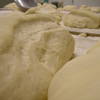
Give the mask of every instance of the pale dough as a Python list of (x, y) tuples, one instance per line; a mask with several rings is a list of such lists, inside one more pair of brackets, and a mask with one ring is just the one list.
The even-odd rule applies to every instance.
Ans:
[(100, 41), (98, 41), (95, 45), (90, 48), (89, 49), (87, 52), (87, 54), (91, 54), (90, 53), (92, 54), (96, 52), (99, 52), (99, 49), (97, 48), (100, 48)]
[(14, 10), (21, 11), (21, 9), (14, 3), (10, 3), (4, 6), (4, 8), (6, 8)]
[(0, 100), (47, 100), (47, 93), (49, 84), (54, 74), (71, 58), (74, 50), (74, 41), (72, 37), (68, 32), (63, 29), (58, 25), (55, 22), (52, 18), (48, 16), (43, 14), (25, 15), (20, 13), (20, 14), (16, 12), (17, 13), (12, 13), (5, 16), (0, 16), (0, 23), (1, 21), (0, 28)]
[(64, 15), (63, 20), (64, 25), (67, 26), (78, 28), (89, 28), (92, 29), (90, 28), (96, 29), (94, 28), (99, 28), (100, 22), (100, 16), (97, 14), (89, 11), (81, 10), (72, 10), (70, 14)]
[(93, 12), (100, 13), (100, 7), (91, 7), (91, 11)]
[(63, 10), (68, 11), (74, 10), (77, 9), (77, 6), (73, 5), (67, 5), (63, 7)]
[(42, 13), (46, 14), (51, 13), (55, 13), (56, 11), (56, 7), (54, 5), (45, 3), (46, 4), (40, 5), (39, 5), (36, 7), (31, 8), (25, 13), (30, 14), (31, 14), (34, 13), (32, 14), (37, 13)]
[(31, 14), (47, 14), (51, 17), (54, 18), (57, 23), (59, 23), (61, 20), (61, 15), (58, 11), (54, 5), (45, 3), (46, 4), (40, 5), (39, 5), (36, 7), (31, 8), (24, 13), (28, 15)]
[(49, 100), (100, 100), (100, 43), (91, 49), (91, 53), (89, 50), (88, 54), (84, 55), (85, 56), (78, 57), (74, 59), (66, 64), (65, 65), (55, 76), (52, 81), (49, 88), (48, 99)]
[(96, 13), (100, 13), (100, 7), (93, 6), (89, 6), (83, 5), (79, 7), (81, 8), (80, 9), (91, 11)]

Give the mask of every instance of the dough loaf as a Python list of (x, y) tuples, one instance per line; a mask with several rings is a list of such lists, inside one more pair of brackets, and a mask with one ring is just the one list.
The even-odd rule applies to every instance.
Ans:
[(26, 15), (33, 14), (47, 14), (51, 17), (54, 18), (57, 23), (59, 23), (61, 20), (61, 13), (59, 12), (58, 11), (54, 5), (50, 4), (48, 4), (44, 3), (43, 5), (39, 5), (36, 7), (31, 8), (25, 12)]
[(88, 53), (86, 55), (79, 57), (76, 58), (66, 64), (65, 65), (55, 76), (52, 81), (49, 88), (48, 99), (49, 100), (100, 100), (100, 69), (100, 43), (99, 43), (91, 49), (91, 53), (89, 49)]
[(90, 11), (97, 13), (100, 13), (100, 7), (93, 6), (89, 6), (83, 5), (80, 7), (80, 9)]
[(72, 10), (70, 14), (64, 15), (63, 20), (64, 25), (67, 26), (78, 28), (91, 28), (89, 29), (93, 28), (91, 29), (99, 28), (100, 22), (100, 16), (97, 14), (89, 11), (81, 10)]
[(26, 15), (22, 13), (20, 13), (20, 14), (16, 12), (17, 13), (12, 13), (5, 16), (0, 16), (0, 23), (1, 21), (0, 28), (0, 78), (0, 100), (47, 100), (47, 93), (49, 85), (49, 84), (55, 73), (56, 72), (71, 58), (74, 50), (74, 41), (72, 37), (68, 32), (63, 29), (58, 25), (55, 22), (52, 18), (46, 15), (42, 14)]
[(14, 10), (21, 11), (21, 9), (19, 9), (19, 7), (14, 3), (10, 3), (4, 6), (4, 8), (6, 8)]
[(68, 11), (74, 10), (77, 9), (77, 6), (73, 5), (67, 5), (63, 7), (63, 10)]
[(39, 5), (36, 7), (31, 8), (26, 12), (27, 14), (38, 13), (42, 13), (46, 14), (51, 13), (55, 13), (56, 11), (56, 6), (55, 6), (51, 4), (44, 3), (43, 5)]

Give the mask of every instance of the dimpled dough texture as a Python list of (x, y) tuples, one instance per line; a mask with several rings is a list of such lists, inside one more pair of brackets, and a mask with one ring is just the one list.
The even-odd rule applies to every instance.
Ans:
[(17, 12), (15, 13), (9, 14), (5, 16), (0, 16), (0, 22), (2, 22), (2, 24), (0, 24), (0, 100), (47, 100), (47, 92), (49, 84), (53, 76), (58, 69), (63, 66), (63, 64), (71, 58), (73, 52), (74, 46), (74, 42), (72, 37), (69, 33), (58, 26), (52, 19), (45, 15), (41, 15), (39, 14), (30, 16), (22, 14), (18, 14)]
[(86, 55), (79, 57), (76, 58), (70, 62), (65, 65), (55, 76), (53, 80), (50, 85), (48, 98), (50, 98), (47, 100), (100, 100), (100, 43), (90, 49)]

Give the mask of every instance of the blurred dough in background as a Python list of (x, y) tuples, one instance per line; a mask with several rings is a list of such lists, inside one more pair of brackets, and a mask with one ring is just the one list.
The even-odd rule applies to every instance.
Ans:
[(15, 10), (21, 11), (20, 8), (15, 4), (17, 3), (10, 3), (6, 5), (5, 4), (4, 8), (7, 8)]
[(82, 5), (81, 4), (80, 9), (91, 11), (96, 13), (100, 13), (100, 7), (96, 7), (84, 5)]
[[(37, 13), (42, 13), (46, 14), (51, 13), (55, 13), (57, 9), (55, 8), (57, 7), (51, 4), (44, 3), (43, 5), (39, 5), (35, 7), (29, 9), (26, 13), (31, 14), (29, 13), (34, 13), (32, 14)], [(34, 9), (35, 9), (35, 10), (34, 11)]]
[(65, 26), (68, 26), (78, 28), (88, 28), (92, 29), (99, 28), (100, 24), (100, 15), (97, 14), (86, 10), (82, 10), (81, 9), (77, 10), (72, 10), (71, 13), (67, 14), (66, 13), (63, 17), (63, 22)]
[(51, 4), (44, 3), (43, 5), (39, 5), (36, 7), (31, 8), (28, 10), (27, 10), (25, 14), (47, 14), (53, 18), (54, 18), (57, 23), (59, 23), (61, 20), (61, 12), (60, 14), (58, 10), (57, 12), (57, 9), (55, 5)]
[(67, 5), (63, 7), (63, 10), (68, 11), (74, 10), (78, 8), (77, 7), (76, 5)]

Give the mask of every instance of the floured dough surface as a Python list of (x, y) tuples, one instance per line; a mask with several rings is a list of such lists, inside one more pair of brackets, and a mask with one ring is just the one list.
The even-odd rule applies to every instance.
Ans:
[(89, 28), (96, 27), (94, 25), (95, 23), (96, 22), (91, 19), (86, 17), (82, 17), (77, 15), (68, 14), (70, 15), (65, 16), (63, 20), (65, 26), (68, 26), (78, 28)]
[(78, 57), (67, 63), (55, 76), (53, 80), (50, 85), (49, 91), (48, 100), (100, 100), (100, 76), (100, 52), (100, 43), (91, 49), (91, 53), (89, 50), (88, 54), (84, 55), (85, 56)]
[(36, 7), (31, 8), (24, 13), (28, 15), (31, 14), (47, 14), (51, 17), (55, 19), (55, 22), (56, 20), (58, 24), (61, 20), (61, 13), (59, 12), (58, 11), (56, 8), (57, 7), (51, 4), (48, 4), (44, 3), (43, 5), (39, 5)]
[(67, 26), (78, 28), (88, 28), (92, 29), (99, 28), (100, 22), (100, 16), (92, 12), (87, 11), (83, 10), (73, 10), (70, 14), (64, 15), (63, 20), (64, 25)]
[[(0, 28), (1, 26), (0, 31), (0, 38), (1, 36), (0, 41), (0, 54), (1, 54), (7, 50), (12, 43), (13, 41), (13, 34), (14, 28), (18, 22), (19, 19), (21, 19), (19, 18), (23, 16), (23, 13), (18, 12), (14, 11), (16, 12), (6, 13), (8, 14), (2, 13), (0, 15), (0, 23), (1, 21)], [(17, 16), (18, 15), (20, 16)], [(11, 17), (12, 16), (14, 17)]]
[(65, 62), (67, 62), (72, 56), (74, 48), (74, 41), (72, 37), (68, 32), (63, 29), (58, 25), (55, 22), (52, 18), (46, 15), (42, 14), (28, 15), (20, 14), (17, 17), (18, 13), (14, 13), (6, 16), (0, 16), (0, 22), (4, 23), (0, 25), (1, 29), (0, 30), (0, 100), (47, 100), (47, 93), (49, 84), (55, 72), (63, 66)]

